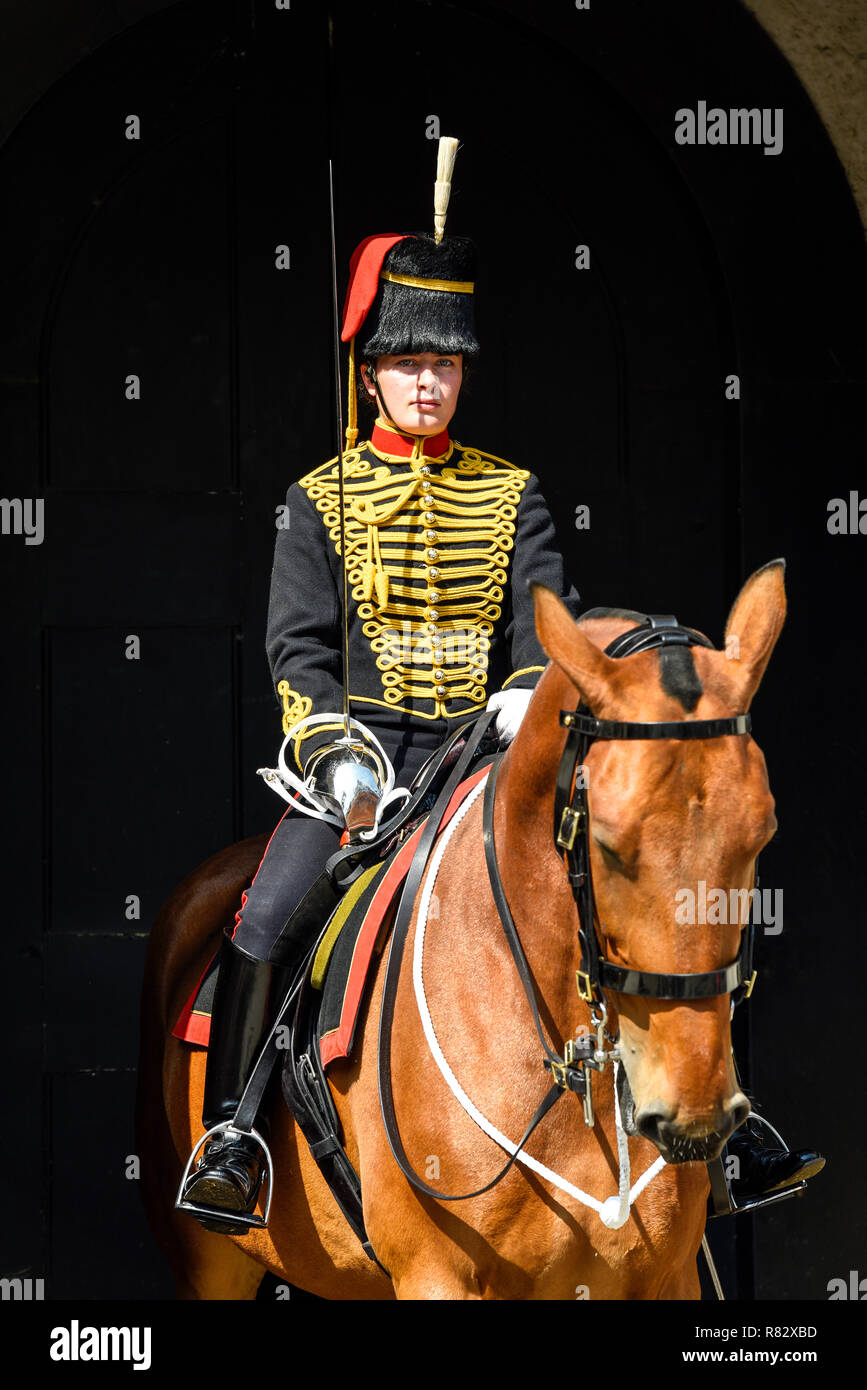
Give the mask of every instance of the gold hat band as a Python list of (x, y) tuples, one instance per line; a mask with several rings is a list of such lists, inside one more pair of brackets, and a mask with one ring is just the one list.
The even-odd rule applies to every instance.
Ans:
[(474, 290), (474, 281), (451, 281), (435, 279), (423, 279), (405, 275), (397, 274), (382, 270), (380, 278), (393, 283), (414, 287), (456, 293), (463, 293), (472, 294)]

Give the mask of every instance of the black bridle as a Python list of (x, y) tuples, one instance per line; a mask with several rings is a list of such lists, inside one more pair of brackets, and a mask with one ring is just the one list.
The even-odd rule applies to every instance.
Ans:
[[(560, 721), (569, 731), (559, 767), (555, 795), (554, 837), (556, 848), (565, 854), (568, 877), (577, 908), (581, 967), (577, 973), (578, 994), (589, 1006), (596, 1034), (568, 1040), (562, 1057), (554, 1051), (546, 1039), (536, 1000), (534, 981), (519, 938), (499, 872), (494, 835), (495, 789), (501, 758), (490, 767), (483, 800), (483, 839), (491, 891), (545, 1054), (543, 1061), (555, 1081), (535, 1112), (508, 1162), (488, 1183), (470, 1193), (447, 1194), (429, 1185), (414, 1171), (402, 1143), (394, 1107), (391, 1071), (391, 1035), (403, 949), (417, 893), (446, 809), (495, 713), (483, 711), (460, 759), (427, 820), (397, 907), (381, 1002), (378, 1060), (381, 1113), (391, 1151), (400, 1169), (417, 1190), (441, 1202), (462, 1201), (489, 1191), (509, 1171), (530, 1135), (566, 1089), (583, 1096), (585, 1123), (594, 1125), (591, 1068), (601, 1070), (617, 1053), (605, 1049), (607, 1012), (602, 990), (662, 999), (696, 1000), (731, 993), (733, 1005), (750, 995), (755, 977), (752, 967), (754, 927), (751, 913), (736, 960), (715, 971), (687, 974), (659, 974), (622, 967), (601, 958), (589, 857), (589, 814), (585, 779), (577, 774), (594, 739), (705, 739), (750, 733), (751, 721), (748, 713), (721, 719), (651, 722), (609, 721), (595, 718), (582, 702), (575, 711), (561, 711)], [(641, 624), (613, 640), (605, 650), (606, 656), (618, 658), (673, 645), (714, 647), (701, 633), (679, 626), (673, 616), (650, 616)]]
[[(651, 722), (601, 720), (594, 717), (583, 702), (576, 710), (560, 712), (560, 723), (569, 729), (557, 776), (554, 809), (554, 838), (557, 849), (564, 852), (568, 878), (578, 911), (581, 966), (577, 974), (579, 995), (586, 1004), (602, 1003), (602, 990), (667, 1000), (697, 1000), (731, 993), (735, 1005), (750, 994), (755, 979), (753, 968), (754, 925), (751, 912), (736, 959), (729, 964), (714, 971), (686, 974), (659, 974), (618, 965), (601, 957), (589, 854), (589, 814), (586, 778), (578, 773), (594, 740), (693, 740), (747, 734), (752, 727), (749, 713), (718, 719)], [(608, 657), (620, 658), (649, 650), (674, 646), (702, 646), (715, 650), (705, 635), (680, 626), (673, 616), (650, 616), (645, 622), (614, 639), (604, 651)]]

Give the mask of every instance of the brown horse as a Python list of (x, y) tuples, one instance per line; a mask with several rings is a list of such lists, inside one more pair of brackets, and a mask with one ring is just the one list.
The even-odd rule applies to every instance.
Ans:
[[(150, 1219), (176, 1274), (179, 1296), (204, 1299), (254, 1298), (264, 1269), (322, 1297), (347, 1299), (667, 1299), (699, 1297), (697, 1255), (705, 1225), (707, 1164), (746, 1112), (731, 1063), (729, 995), (683, 1003), (621, 995), (609, 996), (609, 1031), (620, 1030), (620, 1050), (643, 1134), (628, 1141), (633, 1176), (639, 1177), (663, 1151), (669, 1161), (637, 1197), (625, 1226), (609, 1230), (596, 1213), (518, 1162), (491, 1191), (465, 1202), (442, 1204), (415, 1191), (392, 1159), (380, 1113), (377, 1080), (377, 1030), (385, 961), (379, 960), (352, 1059), (332, 1066), (329, 1075), (350, 1158), (361, 1178), (368, 1237), (391, 1280), (365, 1254), (343, 1217), (280, 1098), (270, 1112), (276, 1190), (268, 1229), (238, 1237), (213, 1234), (172, 1208), (183, 1164), (199, 1135), (206, 1053), (172, 1037), (169, 1031), (260, 861), (265, 837), (235, 845), (200, 866), (165, 903), (151, 935), (144, 996), (139, 1114), (145, 1197)], [(738, 952), (740, 926), (677, 925), (676, 894), (701, 879), (727, 890), (752, 887), (755, 857), (776, 829), (763, 755), (748, 735), (689, 741), (594, 742), (587, 759), (593, 873), (603, 954), (611, 961), (654, 972), (701, 972), (727, 965)], [(573, 621), (554, 593), (535, 586), (537, 632), (549, 659), (517, 736), (503, 759), (496, 795), (495, 834), (501, 876), (536, 984), (544, 1025), (555, 1048), (590, 1022), (576, 991), (576, 908), (552, 834), (554, 784), (565, 738), (557, 713), (583, 700), (600, 719), (683, 720), (686, 706), (652, 650), (614, 661), (601, 648), (633, 624), (620, 616)], [(437, 911), (427, 922), (424, 949), (425, 992), (437, 1036), (466, 1093), (499, 1130), (516, 1142), (550, 1084), (529, 1009), (495, 909), (481, 845), (481, 798), (477, 798), (451, 837), (436, 885)], [(431, 1056), (412, 989), (412, 949), (406, 950), (397, 994), (392, 1049), (395, 1104), (405, 1149), (417, 1174), (450, 1193), (473, 1191), (499, 1171), (505, 1155), (459, 1105)], [(690, 717), (715, 719), (747, 711), (785, 619), (783, 565), (775, 561), (747, 581), (727, 621), (725, 653), (697, 647), (687, 654)], [(617, 1192), (618, 1176), (612, 1068), (595, 1078), (596, 1128), (585, 1127), (580, 1099), (567, 1093), (540, 1124), (525, 1147), (548, 1168), (601, 1200)]]

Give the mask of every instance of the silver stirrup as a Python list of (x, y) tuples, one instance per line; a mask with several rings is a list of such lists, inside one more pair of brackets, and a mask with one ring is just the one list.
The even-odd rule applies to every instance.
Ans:
[[(257, 1229), (266, 1228), (269, 1218), (273, 1186), (271, 1178), (273, 1163), (270, 1151), (262, 1135), (255, 1128), (248, 1131), (237, 1129), (231, 1121), (223, 1121), (210, 1128), (196, 1144), (188, 1160), (181, 1179), (175, 1203), (175, 1209), (213, 1220), (224, 1219), (238, 1224)], [(259, 1187), (260, 1192), (263, 1184), (268, 1184), (264, 1216), (214, 1207), (203, 1207), (183, 1199), (183, 1193), (196, 1156), (208, 1140), (220, 1131), (234, 1137), (252, 1137), (260, 1146), (265, 1156)]]
[[(716, 1217), (752, 1211), (764, 1206), (775, 1204), (795, 1196), (799, 1196), (806, 1190), (807, 1180), (803, 1179), (777, 1191), (746, 1198), (740, 1204), (731, 1190), (731, 1182), (725, 1172), (725, 1167), (721, 1156), (707, 1165), (711, 1186), (711, 1199), (714, 1209), (710, 1216)], [(759, 1121), (775, 1136), (784, 1152), (790, 1152), (788, 1146), (773, 1125), (757, 1112), (751, 1111), (746, 1119)]]

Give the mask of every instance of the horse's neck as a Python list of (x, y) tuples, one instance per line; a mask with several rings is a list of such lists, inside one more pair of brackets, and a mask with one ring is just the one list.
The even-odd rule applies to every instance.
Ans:
[(501, 784), (511, 784), (509, 798), (526, 802), (529, 813), (533, 811), (548, 798), (553, 809), (553, 790), (565, 735), (559, 724), (560, 709), (577, 704), (574, 688), (560, 669), (551, 662), (541, 676), (524, 719), (503, 763)]
[(576, 910), (562, 858), (557, 852), (553, 836), (554, 791), (564, 738), (558, 715), (561, 708), (576, 705), (574, 689), (561, 671), (552, 664), (542, 675), (524, 720), (506, 756), (498, 779), (495, 824), (497, 858), (506, 895), (541, 998), (561, 1040), (571, 1034), (587, 1012), (577, 999), (574, 973), (579, 963)]

